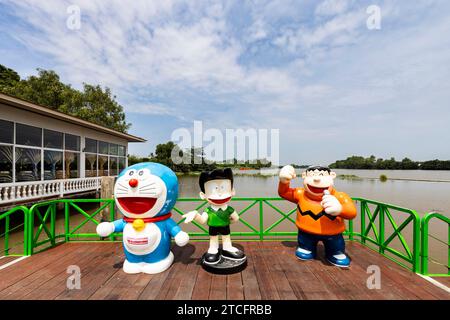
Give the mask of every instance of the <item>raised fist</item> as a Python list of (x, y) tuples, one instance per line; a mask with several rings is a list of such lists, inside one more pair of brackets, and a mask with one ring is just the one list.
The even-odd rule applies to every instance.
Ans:
[(282, 183), (287, 183), (289, 182), (296, 177), (295, 169), (290, 165), (286, 165), (281, 169), (279, 174), (279, 178)]

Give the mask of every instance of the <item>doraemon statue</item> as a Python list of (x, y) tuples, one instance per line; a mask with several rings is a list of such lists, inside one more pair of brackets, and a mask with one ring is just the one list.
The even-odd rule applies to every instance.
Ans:
[(114, 232), (123, 232), (123, 243), (126, 259), (123, 265), (123, 271), (130, 274), (141, 273), (153, 274), (162, 272), (169, 268), (173, 261), (174, 256), (170, 249), (172, 236), (178, 246), (183, 246), (188, 243), (189, 237), (171, 218), (171, 210), (175, 205), (178, 194), (178, 181), (174, 172), (167, 167), (158, 163), (147, 162), (133, 165), (122, 171), (115, 182), (114, 193), (116, 205), (124, 217), (113, 222), (102, 222), (97, 227), (97, 234), (104, 238)]

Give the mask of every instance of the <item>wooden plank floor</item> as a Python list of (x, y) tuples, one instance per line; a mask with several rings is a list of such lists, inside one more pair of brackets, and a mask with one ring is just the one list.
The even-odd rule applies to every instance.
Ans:
[[(243, 272), (231, 275), (213, 275), (203, 270), (197, 261), (207, 248), (207, 243), (199, 242), (192, 243), (183, 248), (173, 247), (175, 262), (171, 268), (165, 272), (155, 275), (140, 274), (136, 275), (127, 275), (121, 269), (124, 258), (121, 243), (68, 243), (32, 256), (0, 270), (0, 299), (201, 299), (228, 299), (232, 300), (277, 299), (450, 299), (449, 293), (369, 249), (357, 243), (347, 243), (347, 250), (353, 261), (350, 269), (340, 269), (330, 265), (322, 258), (307, 262), (297, 260), (294, 254), (296, 244), (292, 242), (242, 242), (235, 245), (244, 250), (248, 257), (248, 266)], [(81, 273), (81, 289), (67, 289), (67, 268), (71, 265), (79, 266)], [(381, 289), (368, 289), (366, 284), (368, 276), (367, 266), (378, 265), (381, 271)], [(319, 256), (323, 255), (323, 248), (319, 247)]]

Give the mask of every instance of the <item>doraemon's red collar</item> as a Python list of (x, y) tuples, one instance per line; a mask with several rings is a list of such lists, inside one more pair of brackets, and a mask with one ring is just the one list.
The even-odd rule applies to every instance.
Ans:
[(135, 218), (125, 217), (122, 219), (126, 222), (131, 223), (138, 219), (142, 220), (146, 223), (155, 222), (166, 220), (170, 218), (171, 217), (171, 213), (166, 214), (161, 216), (145, 218)]

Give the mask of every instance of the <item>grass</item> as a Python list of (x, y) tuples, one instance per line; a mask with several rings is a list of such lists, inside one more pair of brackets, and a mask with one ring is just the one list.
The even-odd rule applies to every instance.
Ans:
[(362, 180), (362, 178), (356, 175), (348, 174), (344, 174), (336, 176), (340, 179), (345, 180)]

